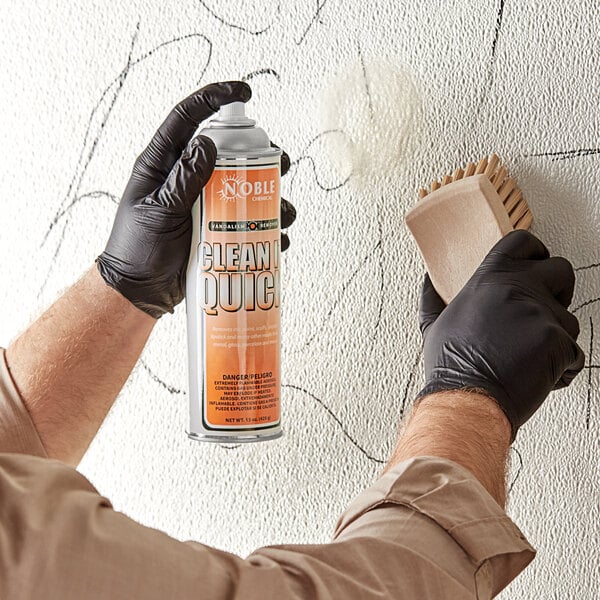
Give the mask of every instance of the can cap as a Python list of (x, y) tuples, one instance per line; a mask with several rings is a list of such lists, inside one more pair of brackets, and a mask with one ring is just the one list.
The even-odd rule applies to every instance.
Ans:
[(199, 134), (209, 137), (214, 143), (217, 148), (219, 158), (246, 158), (271, 157), (280, 156), (282, 152), (279, 148), (272, 146), (269, 137), (263, 129), (256, 126), (256, 121), (245, 116), (245, 104), (241, 102), (233, 102), (220, 107), (218, 113), (200, 130)]
[(251, 126), (255, 125), (255, 121), (245, 116), (245, 103), (241, 102), (233, 102), (220, 107), (218, 114), (215, 120), (220, 124), (231, 124), (239, 126)]

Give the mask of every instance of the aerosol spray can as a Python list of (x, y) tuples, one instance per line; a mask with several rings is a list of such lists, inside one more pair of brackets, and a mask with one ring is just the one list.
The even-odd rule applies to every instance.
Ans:
[(225, 443), (269, 440), (281, 436), (280, 413), (280, 170), (281, 150), (271, 147), (268, 135), (245, 115), (245, 103), (236, 102), (222, 107), (216, 117), (200, 133), (214, 140), (218, 153), (214, 172), (193, 209), (193, 237), (186, 282), (190, 424), (188, 435), (193, 439)]

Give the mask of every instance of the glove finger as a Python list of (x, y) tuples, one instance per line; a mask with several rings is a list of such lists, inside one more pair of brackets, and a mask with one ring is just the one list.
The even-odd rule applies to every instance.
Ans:
[[(282, 149), (281, 161), (281, 176), (284, 176), (289, 170), (291, 164), (289, 155)], [(270, 143), (271, 147), (276, 148), (281, 150), (279, 146), (271, 141)]]
[(444, 302), (435, 289), (427, 272), (426, 274), (423, 283), (419, 307), (419, 324), (422, 335), (424, 335), (429, 327), (439, 316), (446, 306)]
[(167, 177), (191, 138), (202, 121), (214, 114), (223, 105), (237, 101), (246, 102), (251, 98), (251, 90), (247, 83), (239, 81), (231, 81), (210, 84), (193, 93), (176, 105), (158, 129), (149, 144), (139, 157), (134, 168), (138, 175), (152, 175), (156, 177), (162, 177), (162, 181)]
[(568, 311), (561, 306), (559, 310), (555, 311), (555, 315), (557, 319), (561, 325), (573, 340), (577, 340), (579, 336), (580, 331), (580, 327), (579, 322), (576, 316)]
[(185, 214), (190, 212), (193, 205), (212, 174), (216, 160), (217, 150), (212, 140), (204, 136), (197, 136), (183, 153), (169, 174), (165, 182), (158, 191), (155, 196), (156, 203), (170, 210), (175, 214)]
[(288, 249), (290, 245), (290, 241), (288, 236), (284, 233), (282, 233), (281, 236), (281, 250), (282, 252)]
[(501, 258), (507, 256), (514, 259), (524, 259), (537, 260), (549, 258), (549, 252), (545, 245), (539, 239), (529, 232), (525, 230), (515, 230), (509, 233), (496, 243), (488, 255), (493, 260), (495, 256)]
[(561, 377), (556, 383), (553, 389), (557, 390), (568, 386), (572, 381), (582, 370), (585, 364), (585, 354), (579, 345), (573, 342), (575, 353), (575, 358), (572, 364), (565, 371)]
[(280, 211), (280, 220), (282, 228), (286, 228), (290, 226), (295, 221), (296, 217), (296, 209), (290, 202), (283, 198), (281, 198)]
[(566, 259), (562, 257), (553, 257), (540, 261), (533, 266), (533, 270), (537, 273), (541, 280), (550, 291), (560, 304), (566, 308), (570, 305), (573, 297), (575, 282), (575, 274), (571, 263)]

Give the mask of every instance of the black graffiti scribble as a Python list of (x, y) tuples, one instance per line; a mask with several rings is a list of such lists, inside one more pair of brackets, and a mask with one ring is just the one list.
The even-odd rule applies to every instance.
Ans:
[(573, 270), (575, 271), (581, 271), (594, 268), (600, 267), (600, 263), (593, 263), (591, 264), (573, 268), (575, 269)]
[(378, 338), (378, 331), (381, 321), (383, 311), (384, 293), (384, 276), (383, 253), (383, 227), (379, 204), (377, 208), (378, 234), (379, 234), (378, 241), (375, 247), (379, 250), (378, 255), (378, 273), (379, 283), (378, 302), (377, 317), (371, 335), (371, 339), (374, 340)]
[(497, 14), (491, 53), (491, 57), (490, 70), (492, 70), (496, 60), (497, 52), (497, 47), (500, 34), (502, 26), (505, 0), (500, 0), (500, 2)]
[[(282, 6), (278, 3), (273, 19), (266, 27), (257, 30), (253, 30), (247, 27), (232, 22), (227, 20), (207, 4), (205, 0), (198, 0), (205, 10), (221, 23), (230, 28), (235, 29), (254, 36), (258, 36), (266, 32), (272, 28), (275, 23), (279, 20)], [(299, 46), (304, 42), (310, 30), (317, 22), (322, 23), (320, 16), (328, 0), (316, 0), (316, 8), (309, 22), (298, 40), (295, 40), (295, 44)]]
[(519, 465), (518, 466), (515, 474), (509, 486), (507, 492), (508, 496), (512, 491), (516, 482), (520, 475), (523, 469), (523, 458), (519, 450), (513, 446), (511, 446), (510, 451), (516, 454), (519, 461)]
[(278, 3), (273, 20), (265, 27), (259, 30), (254, 30), (228, 21), (209, 6), (207, 4), (204, 0), (198, 0), (199, 3), (216, 19), (225, 26), (256, 36), (260, 35), (268, 31), (275, 23), (279, 19), (281, 6)]
[[(88, 121), (84, 136), (84, 140), (73, 176), (70, 181), (68, 189), (59, 206), (59, 210), (51, 222), (40, 244), (40, 249), (45, 244), (51, 231), (58, 221), (58, 215), (67, 201), (71, 195), (72, 189), (77, 188), (74, 194), (76, 197), (81, 181), (94, 154), (109, 115), (113, 108), (117, 98), (121, 91), (130, 69), (134, 49), (141, 23), (138, 21), (131, 41), (125, 68), (121, 72), (118, 77), (107, 86), (93, 110)], [(84, 153), (87, 143), (92, 121), (96, 111), (106, 96), (109, 89), (116, 85), (116, 90), (110, 102), (105, 118), (101, 121), (99, 131), (92, 143), (88, 155), (84, 159)], [(37, 294), (38, 300), (41, 295), (48, 281), (64, 238), (67, 226), (70, 220), (67, 215), (65, 223), (59, 237), (58, 243), (44, 280)], [(83, 167), (78, 178), (76, 174), (83, 163)]]
[[(313, 157), (309, 156), (301, 156), (293, 161), (290, 166), (298, 165), (303, 162), (307, 161), (311, 164), (312, 171), (316, 185), (324, 192), (330, 192), (335, 191), (343, 187), (347, 184), (351, 177), (349, 174), (343, 181), (338, 184), (335, 184), (331, 186), (328, 186), (320, 182), (317, 175), (316, 163)], [(294, 180), (294, 176), (291, 181), (290, 188), (293, 186)]]
[(298, 171), (297, 166), (303, 162), (308, 160), (311, 165), (316, 185), (323, 191), (330, 192), (337, 190), (345, 186), (349, 181), (352, 175), (353, 174), (348, 175), (344, 180), (331, 186), (328, 186), (319, 181), (316, 170), (316, 162), (312, 156), (306, 154), (313, 144), (325, 136), (335, 134), (342, 134), (350, 139), (347, 133), (340, 129), (330, 129), (319, 133), (308, 142), (302, 151), (300, 157), (291, 162), (290, 167), (296, 167), (290, 179), (290, 196), (292, 193)]
[(116, 195), (104, 190), (95, 190), (75, 197), (67, 207), (59, 211), (52, 222), (57, 223), (61, 219), (66, 216), (71, 209), (80, 202), (84, 200), (96, 200), (102, 198), (106, 198), (114, 204), (118, 204), (120, 199)]
[[(59, 204), (59, 208), (50, 223), (43, 237), (40, 247), (44, 246), (51, 232), (61, 219), (65, 220), (58, 236), (58, 242), (45, 278), (37, 293), (38, 299), (43, 293), (55, 264), (57, 255), (64, 241), (67, 228), (70, 223), (70, 211), (74, 205), (83, 199), (89, 198), (90, 194), (79, 195), (81, 183), (94, 156), (99, 142), (104, 132), (105, 126), (122, 91), (125, 81), (133, 69), (159, 51), (188, 39), (195, 38), (202, 40), (209, 46), (206, 60), (201, 70), (197, 84), (201, 81), (212, 59), (212, 41), (203, 34), (195, 33), (179, 36), (163, 42), (154, 47), (136, 59), (132, 58), (140, 27), (138, 20), (131, 42), (126, 64), (120, 73), (109, 83), (92, 109), (87, 123), (79, 156), (66, 193)], [(106, 98), (109, 104), (101, 116), (96, 133), (90, 143), (92, 126), (99, 111)], [(107, 191), (105, 195), (112, 199), (116, 197)]]
[(498, 43), (502, 29), (505, 4), (505, 0), (500, 0), (498, 10), (496, 14), (496, 19), (494, 29), (494, 34), (489, 61), (487, 67), (487, 74), (485, 84), (483, 87), (483, 92), (479, 100), (477, 111), (477, 117), (481, 116), (480, 111), (485, 101), (488, 97), (491, 91), (496, 64)]
[[(297, 166), (306, 161), (308, 161), (311, 166), (314, 181), (321, 190), (325, 192), (332, 192), (342, 188), (348, 183), (351, 177), (351, 174), (347, 176), (344, 180), (339, 183), (328, 186), (322, 183), (318, 178), (316, 166), (316, 162), (312, 156), (303, 154), (298, 158), (291, 162), (290, 167)], [(292, 192), (298, 170), (296, 169), (290, 181), (290, 195)]]
[(141, 365), (148, 374), (152, 380), (157, 383), (171, 394), (178, 394), (182, 393), (182, 390), (171, 385), (165, 381), (154, 372), (142, 358), (139, 361)]
[(360, 262), (359, 265), (344, 282), (338, 292), (334, 301), (330, 305), (328, 312), (322, 320), (320, 324), (313, 332), (305, 343), (304, 348), (308, 347), (314, 341), (316, 337), (322, 330), (326, 324), (333, 315), (337, 308), (340, 304), (348, 288), (352, 282), (369, 261), (376, 251), (380, 250), (381, 242), (378, 242), (363, 258)]
[(316, 0), (316, 9), (310, 21), (301, 36), (296, 42), (296, 45), (301, 45), (305, 39), (310, 30), (316, 22), (321, 22), (319, 18), (321, 12), (327, 3), (328, 0)]
[(560, 151), (528, 154), (524, 155), (525, 158), (536, 157), (550, 157), (553, 161), (570, 159), (582, 157), (599, 154), (600, 153), (600, 149), (594, 148), (584, 148), (580, 149)]
[[(344, 283), (325, 317), (317, 329), (310, 335), (304, 347), (309, 346), (331, 317), (342, 300), (344, 295), (350, 284), (363, 268), (374, 252), (379, 251), (378, 258), (378, 267), (379, 289), (377, 315), (371, 336), (372, 340), (376, 338), (383, 311), (384, 271), (382, 246), (383, 242), (383, 228), (380, 203), (377, 204), (378, 241), (368, 255), (359, 263), (357, 267), (348, 277)], [(290, 164), (296, 167), (303, 161), (309, 161), (312, 167), (315, 182), (319, 188), (326, 192), (330, 192), (340, 189), (348, 183), (352, 174), (338, 184), (331, 186), (326, 186), (319, 181), (317, 175), (315, 159), (306, 153), (314, 143), (326, 135), (337, 134), (347, 135), (342, 129), (332, 129), (321, 132), (311, 139), (305, 147), (301, 156)], [(292, 195), (295, 181), (298, 171), (297, 167), (290, 180), (290, 195)]]
[(369, 112), (371, 121), (373, 120), (374, 114), (373, 103), (367, 73), (366, 66), (360, 43), (358, 43), (358, 50), (359, 60), (361, 65), (362, 73), (364, 81), (366, 95), (368, 100)]
[[(584, 367), (584, 371), (587, 371), (587, 390), (586, 399), (585, 420), (586, 430), (590, 430), (591, 422), (592, 392), (593, 392), (592, 375), (594, 370), (600, 370), (600, 364), (594, 364), (594, 324), (593, 317), (589, 316), (590, 337), (587, 357), (588, 362)], [(577, 312), (585, 307), (595, 303), (600, 302), (600, 298), (593, 298), (572, 309), (572, 312)], [(574, 268), (575, 271), (581, 271), (600, 267), (600, 263), (593, 263)]]
[(592, 368), (594, 345), (594, 326), (592, 316), (589, 317), (590, 333), (590, 339), (588, 357), (589, 364), (588, 362), (587, 394), (586, 415), (585, 419), (586, 423), (586, 429), (589, 430), (590, 426), (591, 407), (592, 385)]
[[(498, 42), (502, 31), (505, 0), (500, 0), (499, 6), (496, 15), (493, 39), (490, 52), (489, 59), (487, 63), (485, 78), (482, 82), (475, 106), (475, 113), (473, 117), (473, 124), (470, 125), (469, 131), (472, 131), (474, 126), (479, 127), (483, 118), (483, 109), (491, 92), (496, 67)], [(466, 136), (463, 136), (461, 143), (461, 153), (464, 155), (468, 154), (468, 144)]]
[(600, 301), (600, 297), (596, 298), (590, 299), (582, 303), (574, 308), (570, 309), (572, 313), (575, 313), (579, 311), (585, 307)]
[[(346, 437), (370, 460), (380, 463), (384, 463), (385, 461), (375, 458), (368, 453), (347, 431), (339, 417), (319, 398), (304, 388), (290, 384), (282, 384), (281, 388), (288, 388), (297, 390), (305, 393), (308, 397), (316, 402), (332, 417), (335, 423), (339, 426)], [(144, 370), (149, 374), (150, 378), (158, 384), (170, 394), (182, 394), (187, 396), (186, 392), (173, 386), (165, 381), (152, 370), (143, 359), (140, 359), (140, 363)], [(219, 444), (220, 447), (230, 450), (239, 448), (242, 444), (231, 445)]]
[(281, 77), (279, 73), (275, 69), (266, 67), (268, 68), (263, 68), (249, 73), (245, 75), (240, 79), (243, 81), (249, 81), (258, 76), (267, 75), (274, 76), (278, 83), (281, 83)]
[(408, 401), (410, 389), (417, 372), (417, 369), (420, 363), (423, 352), (421, 347), (416, 354), (406, 382), (401, 404), (400, 409), (400, 418), (404, 418), (406, 407)]
[[(212, 57), (212, 41), (202, 34), (191, 34), (177, 37), (161, 43), (135, 60), (131, 60), (131, 55), (133, 51), (139, 30), (139, 22), (132, 40), (131, 47), (127, 62), (121, 73), (111, 81), (103, 91), (99, 99), (93, 107), (87, 124), (83, 142), (74, 175), (71, 180), (67, 192), (61, 202), (61, 207), (67, 202), (73, 188), (78, 187), (94, 154), (95, 149), (101, 137), (103, 130), (127, 77), (132, 69), (153, 55), (159, 50), (187, 39), (194, 38), (200, 38), (208, 44), (208, 54), (199, 79), (202, 79)], [(93, 120), (109, 90), (116, 85), (117, 86), (104, 116), (100, 124), (98, 134), (94, 139), (87, 155), (84, 160), (84, 154)], [(62, 213), (57, 213), (51, 223), (42, 243), (45, 242), (52, 228)], [(82, 173), (77, 178), (77, 172), (83, 162)]]
[[(66, 214), (66, 210), (61, 210), (65, 203), (68, 203), (73, 188), (78, 187), (93, 156), (98, 143), (109, 116), (114, 106), (129, 73), (132, 61), (132, 55), (139, 32), (140, 24), (138, 20), (131, 42), (126, 64), (124, 68), (115, 79), (112, 80), (102, 93), (99, 99), (92, 110), (86, 126), (86, 130), (84, 134), (84, 139), (76, 165), (75, 171), (70, 181), (67, 192), (61, 201), (59, 210), (52, 220), (42, 240), (41, 246), (43, 246), (53, 228), (61, 217)], [(109, 105), (104, 118), (100, 124), (98, 133), (92, 142), (90, 150), (84, 159), (84, 155), (94, 116), (110, 90), (114, 86), (116, 86), (115, 92), (109, 102)], [(80, 166), (82, 167), (81, 173), (77, 176)]]
[[(377, 214), (378, 230), (379, 236), (376, 248), (379, 248), (378, 259), (378, 267), (379, 271), (378, 275), (380, 284), (378, 299), (378, 307), (376, 320), (371, 335), (371, 339), (376, 340), (383, 310), (384, 290), (383, 242), (383, 226), (381, 218), (381, 207), (378, 201), (377, 208)], [(372, 98), (366, 66), (360, 43), (358, 43), (358, 51), (364, 82), (365, 89), (368, 101), (370, 120), (373, 121), (374, 117), (374, 111)]]
[(325, 402), (308, 390), (300, 386), (289, 384), (283, 384), (282, 387), (291, 389), (302, 392), (318, 404), (329, 414), (339, 427), (344, 435), (365, 457), (371, 461), (379, 464), (383, 464), (387, 461), (380, 459), (373, 456), (351, 436), (340, 419), (325, 403)]

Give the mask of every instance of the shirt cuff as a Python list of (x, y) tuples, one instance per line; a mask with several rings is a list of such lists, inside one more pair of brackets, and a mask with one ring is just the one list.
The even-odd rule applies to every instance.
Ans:
[[(341, 516), (336, 527), (334, 539), (339, 541), (368, 534), (368, 529), (377, 529), (376, 508), (398, 505), (410, 508), (438, 524), (464, 551), (474, 564), (476, 584), (481, 597), (495, 596), (511, 582), (534, 558), (536, 552), (516, 525), (472, 473), (465, 468), (452, 461), (432, 456), (421, 456), (404, 461), (396, 465), (381, 477), (373, 486), (362, 493), (351, 503)], [(383, 510), (381, 518), (381, 527), (377, 535), (390, 528), (389, 511)], [(435, 559), (435, 539), (430, 544), (433, 561)], [(361, 521), (369, 522), (365, 528)]]
[(46, 458), (47, 454), (35, 427), (12, 378), (6, 360), (6, 353), (4, 348), (0, 348), (0, 452), (26, 454)]

